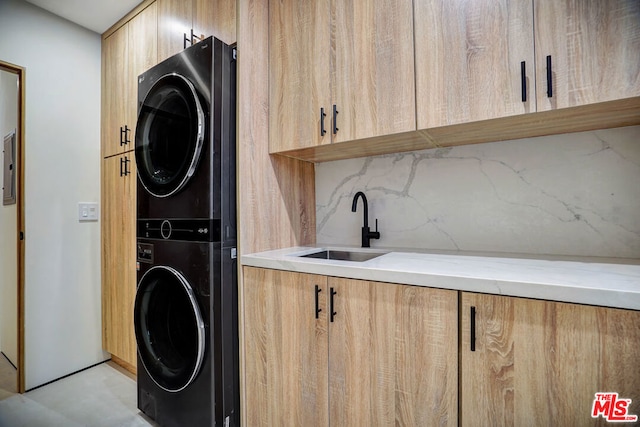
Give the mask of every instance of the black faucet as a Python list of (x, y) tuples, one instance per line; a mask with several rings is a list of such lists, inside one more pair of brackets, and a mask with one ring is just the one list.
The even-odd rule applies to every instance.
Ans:
[(359, 191), (355, 195), (353, 199), (352, 206), (352, 212), (356, 212), (357, 208), (357, 202), (359, 197), (361, 197), (363, 201), (364, 207), (364, 225), (362, 228), (362, 247), (370, 247), (370, 239), (380, 239), (380, 234), (378, 230), (377, 218), (376, 221), (376, 231), (371, 232), (368, 225), (368, 204), (366, 196), (363, 192)]

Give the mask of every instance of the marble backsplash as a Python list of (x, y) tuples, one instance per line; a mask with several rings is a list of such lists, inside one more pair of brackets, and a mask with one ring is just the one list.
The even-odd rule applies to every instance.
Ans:
[(382, 239), (372, 241), (371, 247), (401, 247), (422, 249), (502, 252), (545, 255), (595, 256), (629, 258), (640, 258), (640, 126), (629, 127), (395, 154), (316, 164), (317, 243), (322, 244), (339, 244), (359, 246), (363, 215), (362, 204), (359, 200), (357, 213), (351, 213), (352, 198), (357, 191), (364, 191), (369, 201), (369, 220), (372, 231), (377, 217)]

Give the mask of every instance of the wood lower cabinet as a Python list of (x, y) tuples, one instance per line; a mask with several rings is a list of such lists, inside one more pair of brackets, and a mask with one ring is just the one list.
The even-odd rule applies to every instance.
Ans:
[(253, 426), (328, 426), (328, 378), (327, 374), (328, 352), (326, 309), (319, 313), (319, 319), (315, 318), (315, 287), (322, 289), (319, 304), (325, 307), (327, 277), (287, 272), (275, 270), (244, 267), (244, 298), (245, 386), (246, 400), (243, 409), (246, 413), (247, 424)]
[[(593, 401), (597, 392), (617, 392), (620, 398), (632, 399), (629, 414), (640, 415), (640, 371), (637, 364), (640, 359), (640, 312), (635, 311), (462, 292), (461, 301), (461, 353), (460, 426), (531, 425), (584, 426), (607, 425), (604, 417), (592, 418)], [(471, 307), (475, 307), (475, 351), (472, 351)]]
[(362, 281), (255, 268), (244, 267), (245, 380), (247, 421), (251, 425), (327, 426), (331, 425), (457, 425), (457, 371), (457, 292)]
[(136, 240), (135, 236), (136, 184), (136, 169), (132, 151), (124, 154), (107, 158), (102, 161), (101, 229), (102, 241), (102, 299), (103, 349), (135, 368), (136, 364), (136, 344), (133, 325), (133, 310), (136, 288)]
[(382, 426), (395, 425), (418, 426), (436, 425), (441, 426), (456, 426), (458, 409), (458, 359), (457, 291), (329, 277), (328, 282), (328, 298), (333, 297), (334, 320), (329, 322), (329, 378), (330, 424), (341, 426)]

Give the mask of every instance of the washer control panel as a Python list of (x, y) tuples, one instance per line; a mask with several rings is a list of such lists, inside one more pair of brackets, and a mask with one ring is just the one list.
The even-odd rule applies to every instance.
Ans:
[(137, 237), (142, 238), (164, 240), (173, 240), (203, 242), (212, 242), (219, 241), (221, 237), (220, 220), (194, 219), (139, 219), (137, 223)]

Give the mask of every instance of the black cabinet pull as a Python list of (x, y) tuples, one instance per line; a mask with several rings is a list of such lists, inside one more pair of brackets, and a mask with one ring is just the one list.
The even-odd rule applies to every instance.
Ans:
[(337, 107), (334, 103), (333, 108), (333, 134), (335, 135), (339, 129), (337, 126), (337, 114), (339, 113), (337, 109)]
[(319, 306), (319, 293), (322, 291), (318, 285), (315, 285), (315, 318), (318, 319), (319, 319), (319, 315), (322, 310), (321, 309)]
[(200, 37), (196, 36), (191, 28), (190, 33), (190, 38), (188, 38), (186, 33), (182, 33), (184, 34), (183, 47), (183, 49), (186, 49), (188, 43), (191, 45), (195, 44), (194, 43), (194, 39), (198, 41), (200, 41), (204, 40), (204, 36)]
[(338, 314), (334, 310), (334, 296), (337, 295), (337, 290), (336, 292), (332, 286), (330, 289), (330, 322), (333, 322), (334, 320), (334, 316)]
[(553, 96), (552, 83), (552, 62), (551, 57), (549, 54), (546, 58), (547, 76), (547, 95), (549, 99)]
[(521, 65), (521, 84), (522, 102), (526, 102), (527, 101), (527, 97), (526, 76), (526, 62), (522, 60)]
[(476, 318), (475, 320), (476, 314), (476, 307), (472, 306), (470, 308), (470, 349), (473, 353), (476, 349)]
[(126, 124), (124, 127), (120, 127), (120, 146), (127, 145), (130, 141), (128, 136), (130, 130)]
[(124, 176), (124, 159), (122, 158), (120, 158), (120, 177)]
[(129, 161), (128, 156), (125, 156), (124, 159), (124, 176), (128, 176), (130, 174), (129, 165), (130, 159)]
[(324, 136), (326, 133), (325, 125), (325, 121), (326, 114), (323, 107), (321, 107), (320, 112), (320, 132), (321, 136)]

